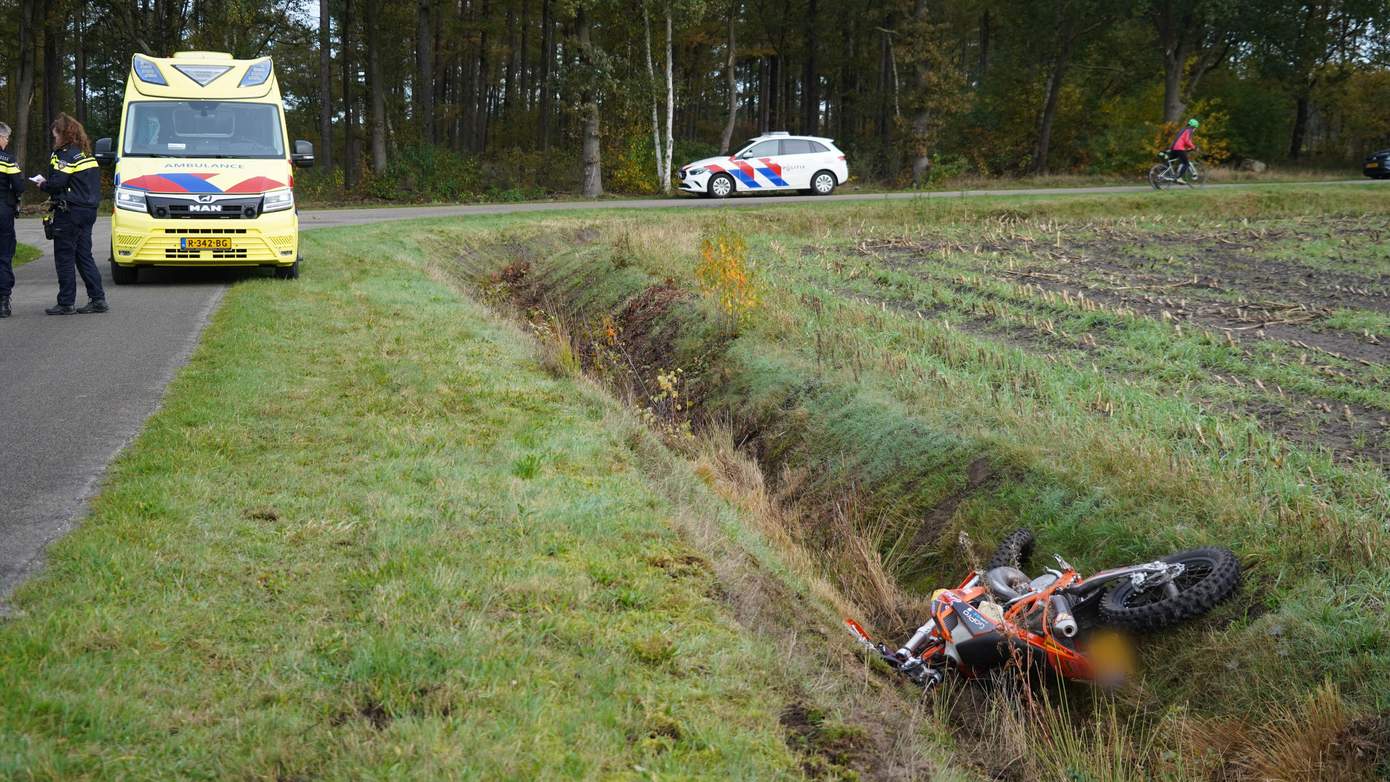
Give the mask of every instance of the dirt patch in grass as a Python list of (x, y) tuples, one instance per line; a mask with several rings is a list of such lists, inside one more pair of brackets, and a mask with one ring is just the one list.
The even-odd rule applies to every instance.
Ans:
[(863, 728), (829, 721), (824, 713), (798, 702), (790, 704), (782, 713), (780, 721), (787, 733), (787, 744), (803, 759), (802, 768), (811, 779), (822, 780), (854, 779), (851, 769), (865, 769), (872, 775), (876, 748)]

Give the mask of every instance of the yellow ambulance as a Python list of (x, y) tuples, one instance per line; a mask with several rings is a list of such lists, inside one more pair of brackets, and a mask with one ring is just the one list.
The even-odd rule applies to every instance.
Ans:
[(298, 223), (293, 192), (294, 168), (313, 165), (313, 145), (303, 140), (289, 144), (281, 95), (270, 57), (239, 61), (226, 53), (180, 51), (167, 59), (135, 54), (127, 81), (117, 141), (106, 137), (95, 142), (94, 155), (101, 162), (114, 164), (114, 205), (111, 236), (111, 271), (116, 284), (135, 283), (141, 266), (210, 267), (270, 267), (281, 278), (297, 278), (300, 266)]

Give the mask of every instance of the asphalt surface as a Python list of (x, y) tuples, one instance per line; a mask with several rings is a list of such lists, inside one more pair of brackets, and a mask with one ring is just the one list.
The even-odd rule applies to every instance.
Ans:
[[(43, 549), (78, 523), (107, 466), (159, 406), (165, 387), (192, 352), (229, 284), (245, 274), (233, 271), (144, 270), (139, 286), (113, 287), (102, 248), (109, 247), (110, 219), (102, 216), (94, 229), (94, 242), (113, 311), (103, 315), (45, 316), (42, 309), (55, 302), (56, 286), (50, 243), (44, 240), (38, 219), (18, 220), (18, 240), (45, 249), (45, 255), (18, 269), (12, 318), (0, 322), (0, 613), (12, 588), (40, 567)], [(712, 208), (752, 207), (807, 202), (884, 201), (920, 198), (1123, 193), (1145, 192), (1146, 186), (839, 195), (828, 198), (793, 196), (715, 200), (689, 198), (546, 202), (542, 203), (306, 211), (300, 214), (303, 230), (406, 219), (590, 209)], [(86, 300), (79, 281), (78, 304)]]

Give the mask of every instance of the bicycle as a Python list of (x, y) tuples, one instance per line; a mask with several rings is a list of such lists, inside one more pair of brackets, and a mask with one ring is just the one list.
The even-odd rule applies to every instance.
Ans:
[(1152, 166), (1148, 175), (1148, 181), (1154, 189), (1163, 190), (1175, 184), (1185, 184), (1191, 187), (1199, 187), (1205, 183), (1205, 173), (1198, 165), (1195, 160), (1190, 160), (1188, 177), (1184, 180), (1178, 174), (1181, 164), (1177, 157), (1172, 155), (1168, 151), (1158, 153), (1158, 157), (1163, 161)]

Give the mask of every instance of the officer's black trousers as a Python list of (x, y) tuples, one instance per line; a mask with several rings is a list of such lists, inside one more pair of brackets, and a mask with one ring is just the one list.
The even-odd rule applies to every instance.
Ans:
[(14, 227), (14, 221), (15, 213), (14, 208), (6, 204), (0, 204), (0, 296), (9, 296), (14, 286), (15, 280), (12, 267), (13, 258), (16, 248), (16, 237)]
[(100, 273), (95, 263), (92, 252), (92, 232), (96, 216), (96, 208), (71, 206), (67, 209), (56, 212), (54, 216), (54, 247), (55, 263), (59, 284), (57, 303), (64, 306), (74, 306), (76, 297), (76, 273), (81, 275), (89, 298), (93, 300), (104, 300), (105, 296)]

